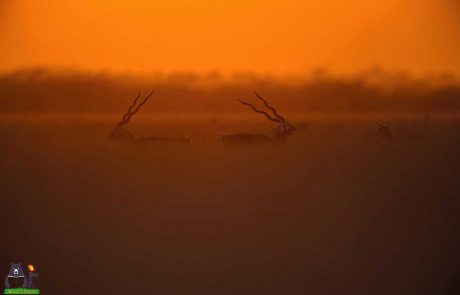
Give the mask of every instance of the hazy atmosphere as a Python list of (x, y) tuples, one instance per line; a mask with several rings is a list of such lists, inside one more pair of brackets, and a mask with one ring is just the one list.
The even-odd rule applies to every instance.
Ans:
[[(460, 167), (460, 5), (457, 0), (319, 1), (165, 0), (70, 1), (66, 0), (0, 0), (0, 277), (7, 294), (64, 294), (68, 295), (119, 294), (242, 294), (255, 295), (302, 294), (460, 295), (460, 206), (458, 178)], [(14, 273), (21, 264), (25, 276)]]
[(322, 67), (336, 73), (350, 73), (381, 65), (390, 70), (402, 70), (417, 73), (446, 72), (460, 74), (460, 3), (455, 0), (422, 0), (352, 1), (329, 0), (291, 1), (269, 0), (236, 1), (222, 0), (149, 0), (82, 1), (57, 0), (39, 1), (1, 0), (0, 5), (0, 71), (27, 67), (76, 68), (94, 71), (151, 71), (230, 72), (246, 71), (269, 74), (304, 73), (314, 67)]

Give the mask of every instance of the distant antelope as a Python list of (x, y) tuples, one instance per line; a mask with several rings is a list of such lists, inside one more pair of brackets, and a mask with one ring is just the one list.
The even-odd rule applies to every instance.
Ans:
[(277, 127), (272, 131), (272, 135), (259, 134), (245, 133), (235, 133), (231, 134), (219, 133), (215, 139), (223, 143), (229, 144), (236, 143), (234, 144), (243, 143), (262, 143), (283, 142), (291, 135), (295, 132), (296, 128), (286, 121), (286, 119), (277, 113), (276, 109), (269, 105), (267, 101), (255, 92), (256, 97), (264, 103), (265, 107), (269, 109), (273, 113), (274, 117), (273, 117), (268, 113), (264, 111), (258, 109), (251, 104), (242, 100), (238, 99), (239, 102), (245, 105), (250, 107), (253, 111), (257, 113), (262, 114), (269, 120), (277, 123)]
[(134, 135), (126, 126), (130, 121), (130, 120), (148, 100), (153, 94), (156, 90), (152, 90), (139, 104), (138, 101), (141, 95), (140, 90), (137, 96), (129, 107), (126, 113), (122, 117), (120, 121), (118, 122), (108, 136), (113, 140), (123, 142), (135, 143), (146, 144), (165, 143), (165, 144), (169, 143), (190, 144), (194, 143), (193, 138), (189, 137), (163, 137), (151, 136), (147, 137), (137, 138)]
[(414, 141), (424, 141), (429, 139), (428, 137), (422, 134), (413, 133), (398, 135), (400, 136), (393, 136), (390, 130), (390, 126), (388, 122), (385, 124), (376, 124), (378, 128), (378, 136), (383, 139), (386, 140), (393, 140)]

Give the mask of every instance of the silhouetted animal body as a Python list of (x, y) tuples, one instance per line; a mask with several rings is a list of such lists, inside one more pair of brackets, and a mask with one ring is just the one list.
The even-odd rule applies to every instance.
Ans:
[(126, 126), (131, 119), (140, 109), (148, 100), (154, 92), (154, 90), (144, 98), (142, 102), (138, 103), (141, 93), (140, 92), (133, 102), (129, 107), (127, 111), (109, 134), (109, 138), (115, 141), (128, 143), (143, 144), (187, 144), (187, 145), (195, 143), (194, 138), (186, 136), (186, 137), (158, 136), (153, 136), (138, 138), (132, 133), (130, 129)]
[(242, 100), (237, 100), (241, 103), (251, 108), (256, 113), (262, 114), (269, 120), (277, 123), (277, 127), (273, 129), (271, 135), (260, 134), (246, 133), (220, 133), (216, 136), (216, 140), (222, 143), (227, 144), (243, 144), (278, 143), (285, 142), (289, 136), (295, 132), (296, 128), (289, 123), (285, 118), (277, 113), (276, 109), (269, 105), (267, 101), (255, 92), (256, 97), (264, 103), (265, 107), (269, 109), (272, 113), (272, 115), (264, 111), (258, 109), (253, 105), (249, 103)]
[(422, 134), (412, 133), (406, 134), (402, 134), (397, 136), (393, 136), (391, 131), (390, 128), (389, 123), (385, 123), (387, 124), (377, 124), (378, 130), (378, 136), (383, 139), (385, 140), (392, 141), (406, 141), (410, 142), (421, 141), (426, 141), (430, 139), (426, 136)]

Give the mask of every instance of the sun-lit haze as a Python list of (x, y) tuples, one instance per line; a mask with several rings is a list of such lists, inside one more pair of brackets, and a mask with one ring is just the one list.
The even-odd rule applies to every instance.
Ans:
[(247, 71), (272, 74), (305, 73), (316, 67), (321, 67), (337, 73), (350, 73), (377, 65), (390, 70), (404, 70), (416, 73), (430, 73), (449, 72), (460, 75), (460, 5), (455, 0), (407, 0), (367, 1), (311, 0), (307, 1), (279, 0), (136, 0), (97, 1), (83, 0), (78, 1), (62, 0), (1, 0), (0, 5), (0, 71), (4, 72), (27, 67), (70, 68), (99, 71), (131, 72), (178, 71), (206, 72), (210, 71), (229, 72)]
[[(11, 263), (21, 264), (42, 294), (89, 295), (214, 294), (392, 294), (460, 294), (460, 188), (460, 0), (0, 0), (0, 274), (6, 274)], [(4, 286), (21, 287), (26, 280), (7, 277)], [(11, 295), (19, 290), (5, 289)]]

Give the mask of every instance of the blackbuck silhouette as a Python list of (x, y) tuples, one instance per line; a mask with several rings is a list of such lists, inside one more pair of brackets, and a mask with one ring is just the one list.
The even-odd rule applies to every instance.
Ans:
[(274, 143), (283, 142), (291, 135), (296, 131), (296, 128), (287, 121), (283, 116), (279, 115), (275, 108), (269, 105), (267, 101), (255, 92), (255, 96), (262, 101), (266, 108), (267, 108), (273, 113), (271, 115), (265, 111), (259, 110), (253, 105), (245, 101), (238, 99), (239, 102), (251, 108), (255, 112), (263, 115), (269, 120), (277, 123), (277, 127), (273, 129), (271, 135), (260, 134), (246, 133), (219, 133), (216, 138), (217, 141), (227, 144), (256, 143)]
[(393, 135), (390, 129), (390, 125), (388, 122), (385, 124), (376, 124), (378, 128), (378, 136), (383, 139), (385, 140), (392, 141), (426, 141), (430, 138), (422, 134), (414, 133), (401, 134), (397, 136), (393, 136)]
[(138, 138), (134, 135), (126, 125), (130, 122), (131, 118), (133, 117), (155, 92), (153, 89), (139, 104), (138, 102), (141, 96), (140, 90), (137, 96), (132, 103), (128, 108), (127, 112), (123, 115), (120, 121), (115, 125), (113, 129), (109, 134), (109, 138), (116, 141), (123, 142), (131, 143), (148, 144), (191, 144), (195, 142), (193, 138), (188, 136), (184, 137), (157, 136), (153, 136)]

